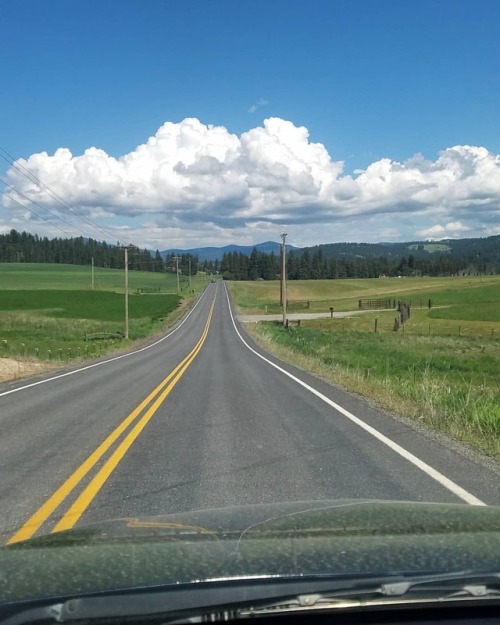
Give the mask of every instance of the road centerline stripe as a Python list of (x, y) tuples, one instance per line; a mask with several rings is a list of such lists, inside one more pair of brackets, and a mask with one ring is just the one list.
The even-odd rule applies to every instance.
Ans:
[(61, 519), (51, 532), (63, 531), (72, 528), (86, 510), (124, 456), (184, 374), (196, 357), (204, 344), (211, 322), (215, 301), (214, 299), (202, 338), (185, 363), (165, 389), (156, 399), (146, 412), (116, 449)]
[(14, 535), (5, 544), (10, 544), (31, 538), (35, 533), (50, 517), (92, 469), (117, 440), (145, 409), (150, 404), (159, 396), (172, 379), (178, 380), (180, 371), (184, 372), (199, 351), (206, 337), (212, 316), (215, 303), (214, 297), (206, 325), (200, 338), (195, 346), (191, 351), (160, 383), (106, 438), (69, 477), (42, 505)]

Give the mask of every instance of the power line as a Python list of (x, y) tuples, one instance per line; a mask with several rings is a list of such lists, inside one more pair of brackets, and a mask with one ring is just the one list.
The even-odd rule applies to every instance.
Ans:
[[(54, 218), (58, 219), (69, 227), (77, 230), (86, 237), (88, 233), (65, 219), (56, 213), (52, 212), (49, 208), (43, 206), (29, 198), (21, 192), (16, 189), (2, 178), (0, 176), (0, 182), (20, 196), (32, 204), (45, 211)], [(6, 194), (4, 189), (1, 193), (21, 206), (31, 212), (51, 225), (61, 230), (56, 224), (45, 218), (29, 208), (29, 207), (21, 203), (10, 195)], [(67, 232), (68, 236), (73, 236)]]
[(51, 197), (58, 203), (71, 211), (75, 212), (80, 218), (84, 220), (95, 229), (114, 239), (114, 235), (107, 231), (85, 215), (75, 207), (72, 206), (51, 188), (21, 164), (17, 162), (15, 158), (3, 148), (0, 145), (0, 151), (4, 152), (9, 158), (4, 157), (1, 153), (0, 156), (26, 178), (32, 182)]
[[(17, 200), (16, 199), (9, 196), (9, 199), (15, 202), (21, 206), (22, 208), (27, 210), (52, 226), (56, 228), (71, 238), (71, 234), (69, 233), (65, 230), (57, 225), (52, 223), (46, 218), (41, 215), (40, 216), (37, 212), (30, 208), (22, 204)], [(6, 194), (2, 190), (2, 195)]]
[(7, 162), (22, 175), (33, 183), (58, 203), (77, 215), (81, 219), (89, 225), (95, 230), (102, 233), (107, 237), (113, 239), (116, 237), (106, 229), (100, 226), (75, 207), (70, 205), (67, 201), (58, 194), (50, 187), (17, 161), (9, 152), (0, 146), (0, 151), (5, 154), (0, 153), (0, 157)]

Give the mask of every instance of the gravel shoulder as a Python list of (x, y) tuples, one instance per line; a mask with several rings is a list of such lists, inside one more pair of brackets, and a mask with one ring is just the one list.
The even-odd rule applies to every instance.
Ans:
[(0, 382), (4, 382), (11, 381), (54, 370), (61, 367), (61, 365), (48, 362), (20, 359), (4, 358), (0, 358)]

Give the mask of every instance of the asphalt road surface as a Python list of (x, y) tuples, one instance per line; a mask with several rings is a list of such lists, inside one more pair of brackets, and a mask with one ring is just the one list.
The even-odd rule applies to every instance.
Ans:
[(342, 391), (270, 356), (254, 345), (234, 320), (224, 283), (211, 284), (182, 324), (151, 346), (134, 353), (49, 376), (0, 386), (0, 529), (2, 542), (21, 540), (40, 534), (115, 517), (162, 514), (241, 504), (313, 499), (360, 498), (500, 505), (499, 475), (496, 471), (451, 445), (446, 445), (373, 407), (369, 402)]

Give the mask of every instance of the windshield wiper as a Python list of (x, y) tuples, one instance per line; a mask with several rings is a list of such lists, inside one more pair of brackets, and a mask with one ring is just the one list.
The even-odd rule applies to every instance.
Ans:
[(22, 625), (39, 621), (61, 623), (105, 619), (109, 621), (116, 619), (158, 616), (163, 622), (192, 623), (209, 618), (213, 620), (232, 620), (254, 616), (315, 610), (399, 603), (404, 604), (450, 600), (500, 598), (500, 573), (443, 573), (431, 575), (404, 575), (343, 580), (323, 576), (315, 578), (275, 578), (251, 580), (221, 580), (216, 583), (193, 583), (186, 587), (165, 587), (145, 588), (71, 598), (29, 608), (25, 605), (5, 619), (0, 619), (0, 625)]
[(395, 580), (389, 580), (379, 584), (360, 585), (346, 590), (336, 590), (332, 592), (310, 593), (275, 600), (266, 604), (239, 611), (242, 617), (270, 614), (280, 612), (297, 612), (315, 609), (329, 609), (395, 603), (411, 603), (468, 599), (474, 598), (479, 599), (500, 599), (500, 573), (476, 575), (442, 574)]

